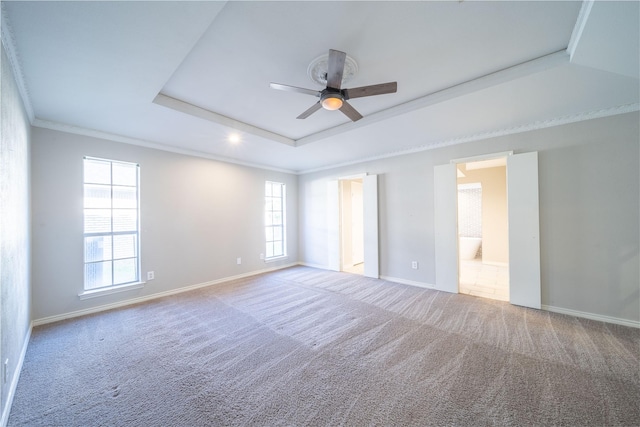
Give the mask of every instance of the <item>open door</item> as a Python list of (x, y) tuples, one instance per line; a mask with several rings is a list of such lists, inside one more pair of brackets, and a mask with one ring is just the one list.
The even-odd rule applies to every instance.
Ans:
[(457, 244), (458, 240), (457, 223), (457, 187), (456, 164), (451, 163), (434, 167), (434, 199), (435, 243), (435, 285), (436, 289), (447, 292), (458, 293), (458, 249)]
[[(537, 309), (541, 308), (540, 258), (539, 229), (538, 167), (537, 152), (507, 156), (507, 186), (509, 233), (509, 285), (510, 303)], [(434, 167), (434, 173), (435, 271), (435, 289), (454, 293), (458, 293), (457, 201), (456, 162)], [(469, 158), (463, 162), (474, 161)]]
[(379, 278), (379, 263), (378, 240), (378, 194), (377, 175), (367, 175), (363, 177), (363, 218), (364, 246), (364, 276), (375, 278)]
[(341, 271), (340, 242), (340, 205), (339, 196), (340, 192), (338, 180), (330, 180), (327, 185), (327, 237), (328, 259), (328, 269), (335, 271)]
[[(363, 228), (364, 236), (363, 240), (364, 246), (363, 250), (364, 260), (364, 277), (379, 278), (378, 226), (378, 196), (377, 175), (367, 175), (362, 177), (363, 183)], [(340, 184), (338, 180), (332, 180), (327, 183), (327, 226), (328, 270), (341, 271), (341, 265), (340, 223), (341, 219), (340, 210)]]
[(538, 163), (537, 152), (508, 156), (507, 161), (507, 188), (509, 232), (509, 261), (510, 303), (533, 308), (541, 309), (540, 254), (539, 231)]
[(350, 221), (351, 225), (350, 244), (350, 257), (352, 265), (364, 263), (364, 228), (363, 221), (364, 217), (363, 186), (362, 182), (352, 181), (349, 201), (351, 206), (351, 210)]

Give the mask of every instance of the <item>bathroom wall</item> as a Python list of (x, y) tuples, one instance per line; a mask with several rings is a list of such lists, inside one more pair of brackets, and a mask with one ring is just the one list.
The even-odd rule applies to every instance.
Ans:
[(458, 184), (458, 236), (463, 237), (482, 238), (482, 185), (478, 182), (476, 183), (462, 184)]
[(508, 218), (506, 184), (506, 166), (491, 167), (491, 168), (464, 170), (465, 177), (458, 178), (458, 184), (465, 183), (480, 182), (482, 186), (482, 263), (502, 265), (508, 263)]

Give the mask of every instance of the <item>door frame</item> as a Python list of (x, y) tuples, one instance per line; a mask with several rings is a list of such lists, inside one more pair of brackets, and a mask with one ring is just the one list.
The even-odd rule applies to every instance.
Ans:
[(379, 278), (379, 252), (378, 229), (378, 192), (377, 175), (364, 173), (341, 177), (328, 182), (327, 197), (327, 227), (328, 269), (336, 271), (342, 271), (341, 216), (341, 200), (340, 181), (344, 180), (363, 179), (363, 217), (364, 239), (364, 277)]
[(434, 199), (436, 281), (435, 288), (447, 292), (458, 293), (459, 280), (457, 210), (457, 181), (456, 170), (458, 164), (507, 157), (507, 194), (509, 229), (509, 249), (510, 303), (540, 309), (541, 305), (539, 226), (538, 181), (537, 152), (517, 154), (511, 151), (450, 160), (448, 164), (434, 166)]

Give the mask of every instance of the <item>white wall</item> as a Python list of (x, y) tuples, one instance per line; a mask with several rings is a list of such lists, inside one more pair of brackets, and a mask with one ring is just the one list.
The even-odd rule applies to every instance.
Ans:
[[(300, 260), (311, 265), (327, 265), (326, 212), (326, 180), (365, 172), (379, 175), (380, 275), (428, 285), (435, 283), (433, 166), (447, 163), (453, 159), (512, 150), (516, 153), (539, 150), (540, 225), (542, 300), (543, 305), (633, 321), (640, 321), (639, 204), (640, 193), (639, 162), (639, 113), (634, 113), (587, 121), (384, 159), (299, 176)], [(419, 261), (419, 270), (411, 270), (411, 260)]]
[(0, 379), (2, 416), (1, 426), (8, 416), (10, 395), (19, 374), (19, 364), (29, 333), (31, 314), (30, 271), (30, 232), (29, 161), (30, 125), (15, 82), (7, 56), (3, 46), (2, 50), (0, 91), (1, 97), (0, 156), (0, 290), (0, 359), (2, 363), (9, 359), (6, 384)]
[[(34, 127), (32, 147), (33, 237), (33, 318), (37, 320), (153, 294), (297, 262), (298, 225), (297, 220), (297, 176), (289, 174), (253, 168)], [(155, 271), (155, 280), (147, 282), (145, 288), (81, 301), (77, 295), (83, 288), (83, 237), (82, 160), (84, 155), (139, 163), (141, 180), (141, 259), (143, 280), (149, 270)], [(258, 257), (264, 252), (264, 184), (265, 180), (285, 182), (287, 193), (287, 239), (288, 259), (267, 264)], [(236, 265), (236, 257), (242, 257), (242, 265)]]

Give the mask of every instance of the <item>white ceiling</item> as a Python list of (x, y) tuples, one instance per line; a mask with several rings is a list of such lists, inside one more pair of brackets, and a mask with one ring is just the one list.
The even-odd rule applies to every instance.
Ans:
[[(626, 111), (637, 111), (640, 100), (639, 42), (640, 12), (638, 2), (469, 2), (465, 1), (427, 2), (316, 2), (210, 1), (192, 2), (2, 1), (4, 43), (18, 69), (18, 80), (37, 126), (107, 137), (111, 139), (291, 171), (308, 171), (358, 161)], [(295, 118), (317, 100), (311, 96), (269, 89), (270, 82), (322, 90), (307, 75), (308, 63), (331, 48), (344, 51), (358, 63), (359, 71), (347, 88), (397, 80), (398, 93), (350, 101), (366, 118), (352, 124), (341, 112), (321, 110), (303, 121)], [(233, 132), (240, 134), (241, 142), (232, 145), (227, 138)]]

